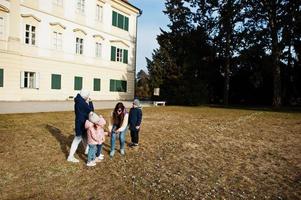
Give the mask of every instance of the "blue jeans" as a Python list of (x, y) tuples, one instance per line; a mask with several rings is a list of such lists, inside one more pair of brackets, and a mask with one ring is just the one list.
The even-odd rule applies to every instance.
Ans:
[(88, 158), (88, 162), (90, 162), (94, 160), (95, 160), (96, 156), (96, 145), (90, 144), (89, 145)]
[(97, 147), (96, 157), (99, 157), (102, 151), (102, 144), (98, 144), (96, 145)]
[[(125, 130), (119, 133), (118, 134), (113, 131), (111, 133), (111, 150), (109, 151), (114, 152), (115, 150), (115, 145), (116, 137), (119, 136), (120, 146), (120, 150), (124, 150), (125, 148), (125, 135), (127, 131), (127, 128), (125, 128)], [(114, 126), (113, 125), (112, 130), (115, 130), (116, 126)]]

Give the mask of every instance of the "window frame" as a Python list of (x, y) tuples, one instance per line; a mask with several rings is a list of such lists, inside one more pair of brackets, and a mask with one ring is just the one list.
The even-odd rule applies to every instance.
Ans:
[(95, 42), (95, 57), (96, 57), (100, 58), (102, 55), (102, 43), (98, 42)]
[(79, 55), (83, 55), (84, 43), (84, 39), (80, 37), (76, 37), (76, 54)]
[[(99, 78), (94, 78), (93, 81), (93, 91), (101, 91), (101, 79)], [(97, 83), (98, 82), (100, 83)], [(98, 84), (100, 85), (97, 85)]]
[(77, 6), (76, 7), (78, 12), (82, 14), (85, 14), (85, 2), (86, 4), (85, 0), (77, 0)]
[[(36, 28), (37, 30), (36, 26), (29, 24), (26, 23), (25, 26), (25, 32), (24, 43), (28, 45), (36, 46)], [(28, 30), (27, 28), (28, 26)], [(28, 37), (27, 35), (28, 33)]]
[(96, 4), (95, 18), (97, 22), (98, 21), (101, 22), (102, 20), (102, 16), (103, 18), (102, 14), (103, 16), (103, 6), (99, 5), (101, 4)]
[[(53, 31), (52, 33), (53, 39), (52, 37), (53, 41), (53, 45), (54, 49), (58, 50), (62, 50), (63, 44), (63, 33), (57, 31)], [(58, 37), (59, 36), (61, 37)]]
[(112, 92), (125, 92), (126, 94), (127, 90), (127, 81), (123, 80), (110, 79), (110, 87), (109, 91)]
[(63, 8), (64, 7), (63, 4), (64, 4), (64, 0), (52, 0), (53, 5), (55, 5), (55, 6)]
[(5, 25), (6, 25), (5, 21), (5, 17), (0, 15), (0, 39), (4, 39), (6, 34), (5, 33), (6, 30), (5, 27), (6, 29)]
[[(51, 89), (55, 90), (59, 90), (62, 89), (61, 86), (61, 76), (62, 78), (61, 74), (51, 74)], [(59, 79), (56, 79), (60, 82), (56, 83), (53, 81), (57, 78)]]
[(112, 26), (122, 29), (122, 30), (129, 31), (129, 17), (113, 10), (112, 13)]

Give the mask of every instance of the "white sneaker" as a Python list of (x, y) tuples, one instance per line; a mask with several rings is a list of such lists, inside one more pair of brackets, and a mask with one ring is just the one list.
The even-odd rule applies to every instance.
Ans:
[(97, 157), (96, 156), (95, 162), (100, 162), (105, 158), (103, 157), (99, 157), (101, 156)]
[(102, 154), (100, 154), (99, 157), (104, 157), (104, 155)]
[(89, 148), (88, 144), (87, 147), (85, 149), (85, 155), (88, 155)]
[(93, 161), (91, 161), (87, 163), (88, 168), (89, 167), (92, 167), (96, 165), (97, 164)]
[(74, 157), (68, 157), (67, 161), (69, 162), (78, 163), (80, 161)]

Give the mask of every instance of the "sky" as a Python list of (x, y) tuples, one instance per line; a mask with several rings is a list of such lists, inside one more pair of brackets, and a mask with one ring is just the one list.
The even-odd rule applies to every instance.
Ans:
[(146, 62), (145, 56), (150, 59), (154, 49), (158, 48), (159, 46), (157, 42), (156, 38), (160, 33), (160, 27), (164, 30), (168, 30), (167, 25), (169, 23), (168, 16), (164, 15), (163, 10), (165, 9), (164, 0), (129, 0), (130, 3), (135, 6), (142, 10), (142, 15), (138, 19), (138, 24), (137, 47), (137, 73), (142, 69), (147, 73)]

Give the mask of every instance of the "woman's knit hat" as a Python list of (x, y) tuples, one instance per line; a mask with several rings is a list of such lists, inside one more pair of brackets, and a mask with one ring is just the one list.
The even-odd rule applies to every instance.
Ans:
[(81, 97), (86, 100), (89, 98), (90, 94), (91, 93), (87, 90), (81, 90), (80, 93)]

